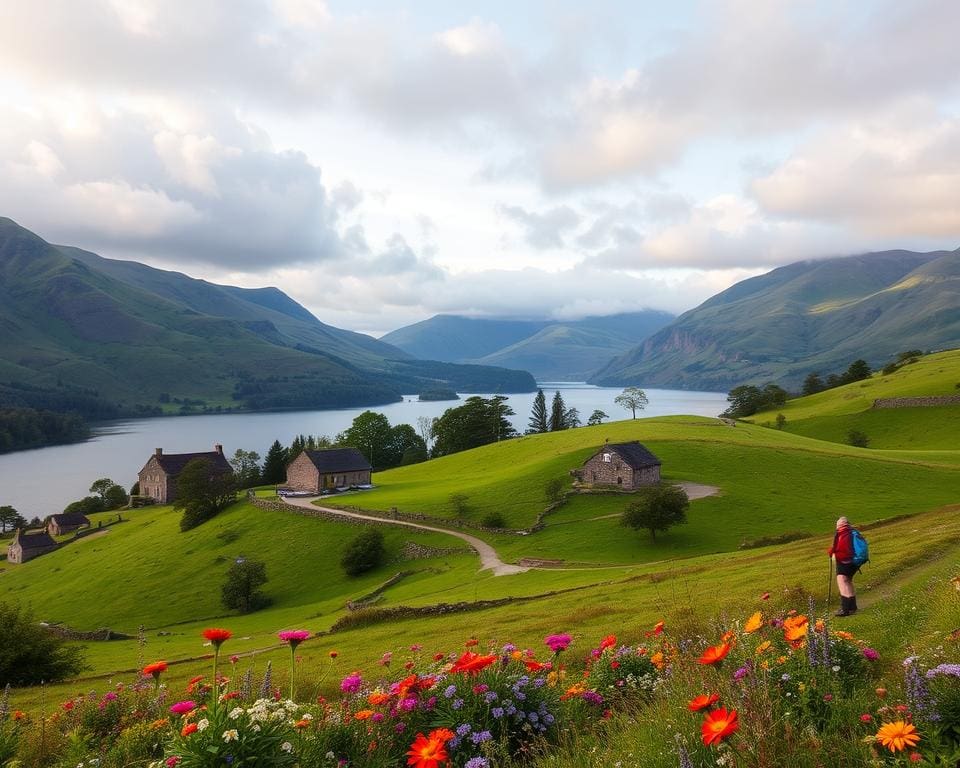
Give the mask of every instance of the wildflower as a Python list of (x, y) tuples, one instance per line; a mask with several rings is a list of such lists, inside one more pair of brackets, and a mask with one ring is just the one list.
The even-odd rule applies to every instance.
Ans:
[(908, 748), (913, 748), (919, 742), (920, 737), (916, 730), (915, 726), (902, 720), (884, 724), (878, 731), (876, 735), (876, 740), (892, 752), (902, 751)]
[(181, 701), (174, 704), (169, 708), (169, 711), (178, 715), (184, 715), (194, 710), (197, 706), (196, 702), (189, 700)]
[(369, 709), (364, 709), (358, 711), (354, 713), (353, 717), (357, 720), (363, 720), (368, 719), (375, 713)]
[(770, 593), (768, 592), (764, 592), (760, 597), (760, 599), (765, 601), (769, 599), (770, 597)]
[(705, 717), (701, 728), (703, 745), (707, 746), (719, 743), (739, 729), (737, 711), (719, 708), (708, 713)]
[(687, 706), (691, 712), (698, 712), (711, 706), (719, 700), (719, 695), (715, 693), (709, 694), (701, 694), (690, 701)]
[(303, 718), (294, 723), (294, 727), (297, 729), (303, 729), (309, 727), (311, 723), (311, 719)]
[(489, 768), (490, 764), (488, 760), (483, 757), (477, 756), (469, 759), (465, 764), (465, 768)]
[(386, 651), (382, 656), (378, 662), (381, 666), (389, 667), (392, 660), (392, 652)]
[(167, 670), (168, 666), (165, 661), (157, 661), (145, 666), (142, 671), (144, 676), (151, 676), (155, 679), (159, 679), (160, 675)]
[(219, 648), (225, 641), (232, 637), (232, 633), (230, 630), (219, 628), (209, 628), (202, 631), (202, 636), (213, 644), (215, 648)]
[(809, 627), (809, 621), (807, 617), (802, 615), (788, 617), (783, 623), (784, 639), (791, 643), (799, 643), (807, 634)]
[(755, 632), (761, 628), (762, 628), (764, 623), (762, 618), (762, 614), (760, 611), (756, 611), (747, 621), (744, 626), (743, 631), (749, 634)]
[(242, 707), (236, 707), (228, 713), (229, 719), (234, 720), (238, 719), (242, 715), (244, 711)]
[(465, 647), (469, 648), (477, 646), (479, 644), (479, 640), (475, 638), (470, 638), (472, 639), (468, 639), (465, 643)]
[(741, 680), (746, 677), (750, 674), (751, 670), (750, 661), (747, 664), (739, 668), (735, 671), (733, 676), (734, 680)]
[(199, 727), (197, 723), (187, 723), (181, 730), (181, 737), (185, 738), (190, 735), (199, 730)]
[(239, 662), (240, 658), (238, 655), (232, 655), (229, 660), (231, 664), (236, 664)]
[(767, 651), (771, 646), (771, 641), (767, 640), (768, 641), (764, 641), (757, 646), (755, 653), (755, 655), (761, 655)]
[(197, 726), (197, 730), (203, 732), (209, 725), (209, 720), (205, 718), (198, 721)]
[(362, 681), (359, 672), (355, 672), (343, 679), (340, 685), (341, 691), (347, 693), (356, 693), (360, 689)]
[(428, 739), (437, 739), (446, 742), (455, 738), (455, 734), (450, 730), (443, 727), (432, 730), (428, 735)]
[(239, 732), (235, 729), (231, 729), (226, 731), (222, 733), (222, 738), (224, 742), (229, 743), (230, 741), (234, 741), (239, 740)]
[(407, 765), (416, 768), (437, 768), (449, 758), (445, 748), (445, 742), (440, 739), (426, 737), (419, 732), (407, 753), (408, 758)]
[(600, 642), (599, 649), (602, 653), (602, 651), (608, 648), (614, 647), (616, 645), (617, 639), (615, 635), (609, 635)]
[(372, 706), (378, 706), (390, 700), (391, 696), (388, 694), (381, 691), (375, 691), (368, 696), (368, 703)]
[(293, 749), (293, 745), (288, 741), (281, 743), (281, 750), (287, 753), (291, 753)]
[(171, 756), (166, 759), (165, 764), (166, 768), (174, 768), (183, 759), (179, 756)]
[(865, 658), (871, 661), (876, 661), (879, 657), (878, 652), (872, 648), (866, 647), (862, 649), (862, 653)]
[(880, 698), (885, 698), (887, 694), (887, 688), (879, 687), (875, 689), (876, 695)]
[(567, 634), (556, 634), (547, 636), (544, 641), (547, 646), (555, 653), (558, 653), (566, 649), (571, 644), (571, 637)]
[(334, 659), (335, 659), (339, 656), (338, 651), (335, 650), (331, 650), (328, 655), (329, 655), (329, 658)]
[(723, 660), (729, 652), (732, 647), (727, 643), (721, 643), (720, 645), (708, 647), (697, 662), (702, 665), (709, 665), (717, 663)]
[(306, 630), (288, 630), (278, 632), (278, 638), (283, 642), (289, 643), (291, 647), (295, 648), (301, 643), (310, 637), (310, 632)]
[(489, 655), (483, 656), (467, 651), (454, 663), (450, 669), (450, 673), (463, 672), (473, 675), (476, 675), (483, 669), (498, 660), (496, 655)]
[(869, 723), (873, 721), (873, 717), (870, 713), (865, 713), (860, 715), (860, 721), (864, 723)]
[(960, 677), (960, 664), (952, 663), (945, 663), (931, 669), (926, 672), (926, 678), (931, 679), (939, 675), (956, 677)]

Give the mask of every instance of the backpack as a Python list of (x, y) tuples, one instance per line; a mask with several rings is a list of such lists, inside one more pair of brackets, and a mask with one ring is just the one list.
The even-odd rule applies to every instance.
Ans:
[(869, 552), (868, 543), (858, 529), (852, 529), (851, 534), (853, 553), (852, 563), (858, 568), (869, 561)]

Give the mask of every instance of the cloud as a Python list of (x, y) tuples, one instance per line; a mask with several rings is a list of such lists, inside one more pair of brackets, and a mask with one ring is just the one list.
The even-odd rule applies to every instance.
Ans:
[(501, 215), (520, 226), (524, 233), (524, 239), (531, 246), (539, 250), (564, 248), (565, 242), (564, 236), (578, 226), (581, 220), (580, 215), (567, 205), (553, 207), (541, 213), (531, 212), (520, 206), (500, 205), (497, 209)]

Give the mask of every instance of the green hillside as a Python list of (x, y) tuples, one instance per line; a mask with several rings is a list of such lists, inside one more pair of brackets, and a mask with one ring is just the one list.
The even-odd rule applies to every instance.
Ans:
[(896, 251), (796, 263), (735, 285), (680, 317), (593, 376), (591, 383), (610, 386), (633, 385), (727, 390), (740, 384), (776, 381), (793, 388), (811, 371), (840, 372), (856, 358), (865, 358), (873, 367), (881, 366), (905, 349), (933, 350), (960, 346), (960, 251), (923, 253)]
[(846, 443), (850, 430), (857, 430), (867, 435), (870, 448), (920, 451), (957, 450), (960, 443), (960, 405), (873, 409), (874, 400), (888, 398), (960, 395), (960, 349), (925, 356), (887, 375), (876, 373), (869, 379), (835, 388), (814, 395), (790, 400), (782, 407), (756, 414), (748, 420), (758, 424), (772, 424), (780, 412), (786, 418), (783, 431), (836, 443)]
[[(275, 288), (248, 290), (218, 285), (134, 263), (107, 260), (77, 249), (51, 245), (8, 219), (0, 218), (0, 391), (2, 404), (24, 407), (50, 407), (37, 401), (63, 400), (64, 391), (83, 390), (132, 413), (163, 407), (166, 411), (235, 408), (326, 407), (379, 404), (398, 400), (401, 394), (439, 385), (475, 391), (532, 391), (535, 382), (528, 372), (412, 360), (406, 353), (372, 338), (327, 326)], [(33, 386), (35, 395), (10, 392), (10, 384)]]

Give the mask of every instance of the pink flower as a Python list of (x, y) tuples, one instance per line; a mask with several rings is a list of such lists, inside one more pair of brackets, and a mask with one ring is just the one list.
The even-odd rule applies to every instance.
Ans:
[(862, 649), (863, 656), (867, 659), (871, 661), (876, 661), (879, 657), (878, 651), (868, 647)]
[(180, 762), (182, 758), (178, 756), (172, 756), (166, 759), (165, 764), (168, 768), (174, 768)]
[(349, 693), (356, 693), (360, 689), (362, 681), (359, 673), (356, 672), (350, 675), (349, 675), (342, 680), (340, 687), (342, 692)]
[(566, 649), (571, 644), (571, 637), (567, 634), (558, 634), (547, 636), (544, 641), (547, 646), (555, 653), (558, 653)]
[(872, 715), (868, 713), (865, 713), (860, 716), (860, 721), (864, 723), (868, 723), (872, 721), (873, 719)]
[(190, 700), (184, 700), (186, 701), (181, 701), (174, 704), (169, 708), (170, 712), (179, 715), (183, 715), (197, 708), (197, 702)]
[(230, 658), (230, 662), (231, 664), (235, 664), (239, 662), (240, 658), (240, 657), (236, 655), (232, 655)]
[(383, 666), (389, 667), (392, 660), (392, 652), (388, 652), (390, 651), (384, 653), (378, 663)]
[(278, 637), (281, 641), (289, 643), (292, 647), (296, 648), (301, 643), (310, 637), (310, 632), (306, 630), (288, 630), (278, 632)]

